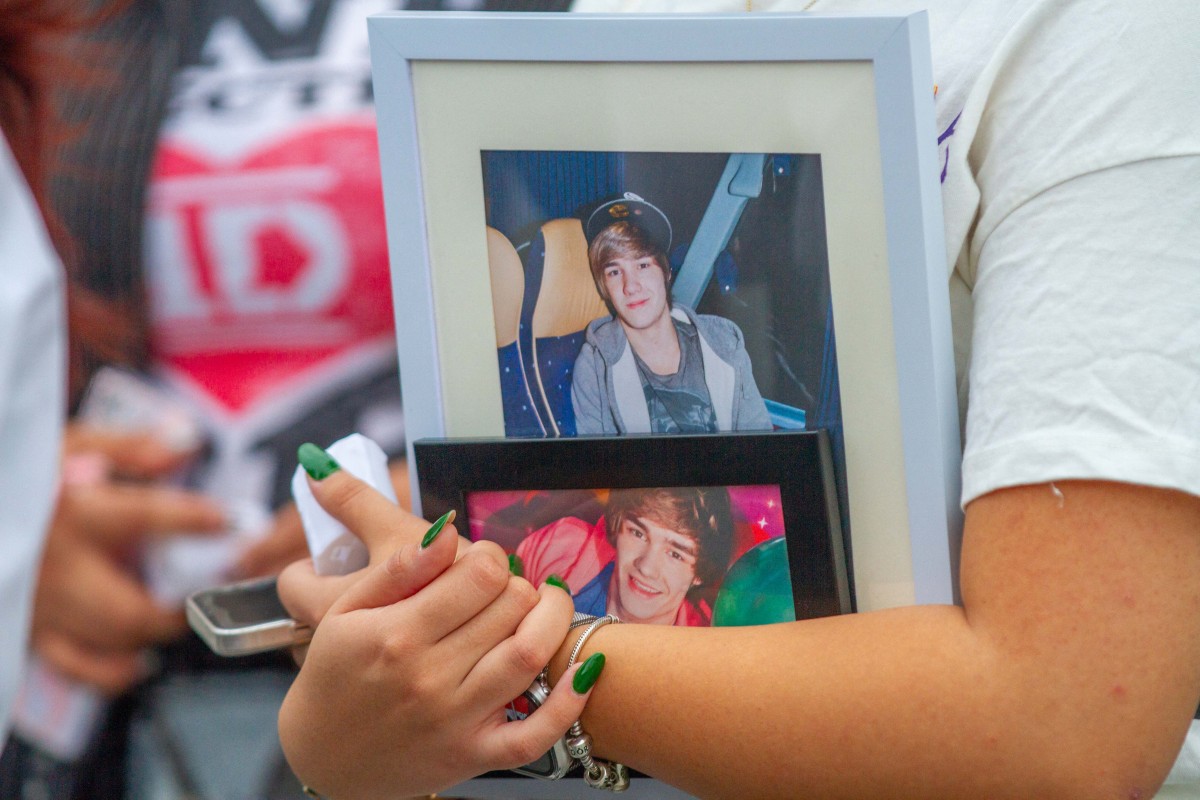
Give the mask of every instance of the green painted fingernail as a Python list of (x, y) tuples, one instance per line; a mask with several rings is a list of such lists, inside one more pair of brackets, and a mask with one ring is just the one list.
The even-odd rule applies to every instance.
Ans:
[(341, 469), (340, 464), (323, 449), (313, 443), (304, 443), (297, 449), (298, 461), (312, 479), (318, 481), (323, 480)]
[(585, 694), (594, 686), (604, 668), (606, 659), (603, 653), (597, 652), (586, 659), (575, 673), (572, 683), (574, 691), (578, 694)]
[(524, 566), (521, 558), (517, 554), (513, 553), (508, 555), (509, 567), (511, 573), (515, 576), (520, 577), (524, 577)]
[(545, 579), (546, 583), (560, 588), (570, 594), (572, 593), (567, 583), (562, 578), (555, 574), (552, 574)]
[(421, 545), (421, 549), (428, 548), (441, 532), (446, 525), (454, 520), (456, 513), (453, 508), (440, 517), (429, 529), (424, 536)]

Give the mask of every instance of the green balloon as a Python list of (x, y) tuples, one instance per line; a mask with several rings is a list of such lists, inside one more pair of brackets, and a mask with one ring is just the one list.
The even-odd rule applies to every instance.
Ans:
[(743, 554), (728, 570), (715, 602), (712, 620), (712, 626), (742, 626), (794, 621), (796, 617), (785, 539), (778, 536), (758, 544)]

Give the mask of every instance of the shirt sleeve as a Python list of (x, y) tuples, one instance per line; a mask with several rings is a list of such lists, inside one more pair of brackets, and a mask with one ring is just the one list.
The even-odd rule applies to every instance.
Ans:
[(1200, 223), (1200, 157), (1151, 160), (1105, 170), (1061, 184), (1020, 206), (991, 236), (982, 255), (975, 295), (974, 345), (964, 465), (964, 500), (1004, 486), (1077, 478), (1113, 480), (1177, 489), (1200, 495)]
[(1106, 0), (1102, 3), (1031, 2), (983, 72), (963, 115), (978, 122), (965, 157), (979, 190), (979, 208), (968, 246), (974, 310), (963, 472), (963, 502), (1006, 486), (1070, 479), (1101, 479), (1172, 488), (1200, 495), (1200, 174), (1200, 63), (1194, 46), (1200, 6), (1176, 0), (1153, 4)]
[(565, 580), (573, 591), (577, 591), (611, 560), (611, 553), (601, 553), (605, 548), (599, 547), (595, 535), (597, 528), (577, 518), (565, 517), (529, 534), (518, 546), (516, 552), (524, 567), (524, 577), (537, 587), (545, 582), (546, 578), (553, 574)]
[(37, 564), (55, 496), (64, 401), (65, 335), (61, 269), (28, 192), (5, 141), (0, 135), (0, 448), (12, 467), (0, 473), (0, 611), (0, 732), (4, 732), (22, 666)]

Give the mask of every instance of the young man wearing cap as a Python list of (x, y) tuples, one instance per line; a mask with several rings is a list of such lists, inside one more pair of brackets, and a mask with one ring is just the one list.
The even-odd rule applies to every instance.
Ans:
[(696, 314), (692, 309), (670, 302), (671, 272), (666, 254), (671, 228), (661, 210), (633, 196), (605, 205), (589, 221), (589, 264), (597, 289), (613, 314), (589, 323), (584, 344), (574, 366), (571, 394), (578, 434), (683, 433), (771, 429), (770, 419), (754, 379), (740, 328), (725, 318)]

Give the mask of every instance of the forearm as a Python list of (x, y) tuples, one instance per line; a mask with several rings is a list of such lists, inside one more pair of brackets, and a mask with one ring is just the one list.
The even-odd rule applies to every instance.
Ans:
[(1065, 695), (1052, 686), (1039, 686), (1038, 670), (1002, 667), (1006, 657), (972, 631), (960, 609), (923, 607), (764, 628), (715, 630), (629, 626), (604, 628), (588, 648), (605, 651), (608, 664), (584, 715), (585, 729), (595, 738), (597, 751), (702, 797), (873, 798), (898, 797), (1099, 797), (1095, 786), (1108, 784), (1105, 776), (1085, 774), (1098, 757), (1109, 724), (1119, 724), (1120, 714), (1097, 716), (1093, 709), (1062, 707)]
[[(597, 751), (702, 797), (887, 797), (916, 777), (937, 776), (942, 789), (932, 796), (948, 796), (955, 777), (946, 771), (946, 752), (968, 748), (969, 729), (988, 717), (1001, 692), (994, 677), (978, 680), (989, 657), (958, 608), (926, 607), (767, 627), (712, 629), (607, 626), (596, 633), (586, 651), (603, 650), (608, 664), (584, 714), (585, 729), (595, 738)], [(994, 754), (972, 760), (976, 769), (986, 769)]]
[[(609, 661), (583, 718), (599, 752), (703, 797), (1014, 797), (1150, 797), (1168, 768), (1196, 704), (1199, 653), (1194, 636), (1178, 637), (1176, 625), (1194, 618), (1198, 597), (1187, 569), (1196, 566), (1195, 528), (1182, 525), (1165, 536), (1160, 519), (1144, 522), (1155, 543), (1149, 546), (1132, 524), (1110, 532), (1088, 528), (1090, 551), (1080, 551), (1072, 529), (1096, 519), (1070, 520), (1057, 539), (1039, 537), (1037, 549), (1005, 550), (1026, 536), (1003, 514), (987, 521), (988, 535), (968, 542), (962, 579), (967, 608), (921, 607), (746, 629), (671, 629), (648, 626), (605, 626), (590, 640), (585, 652), (603, 651)], [(1135, 555), (1120, 548), (1141, 540)], [(1071, 500), (1082, 505), (1086, 493), (1077, 490)], [(1158, 573), (1148, 583), (1142, 569)], [(1137, 555), (1149, 560), (1131, 567)]]

